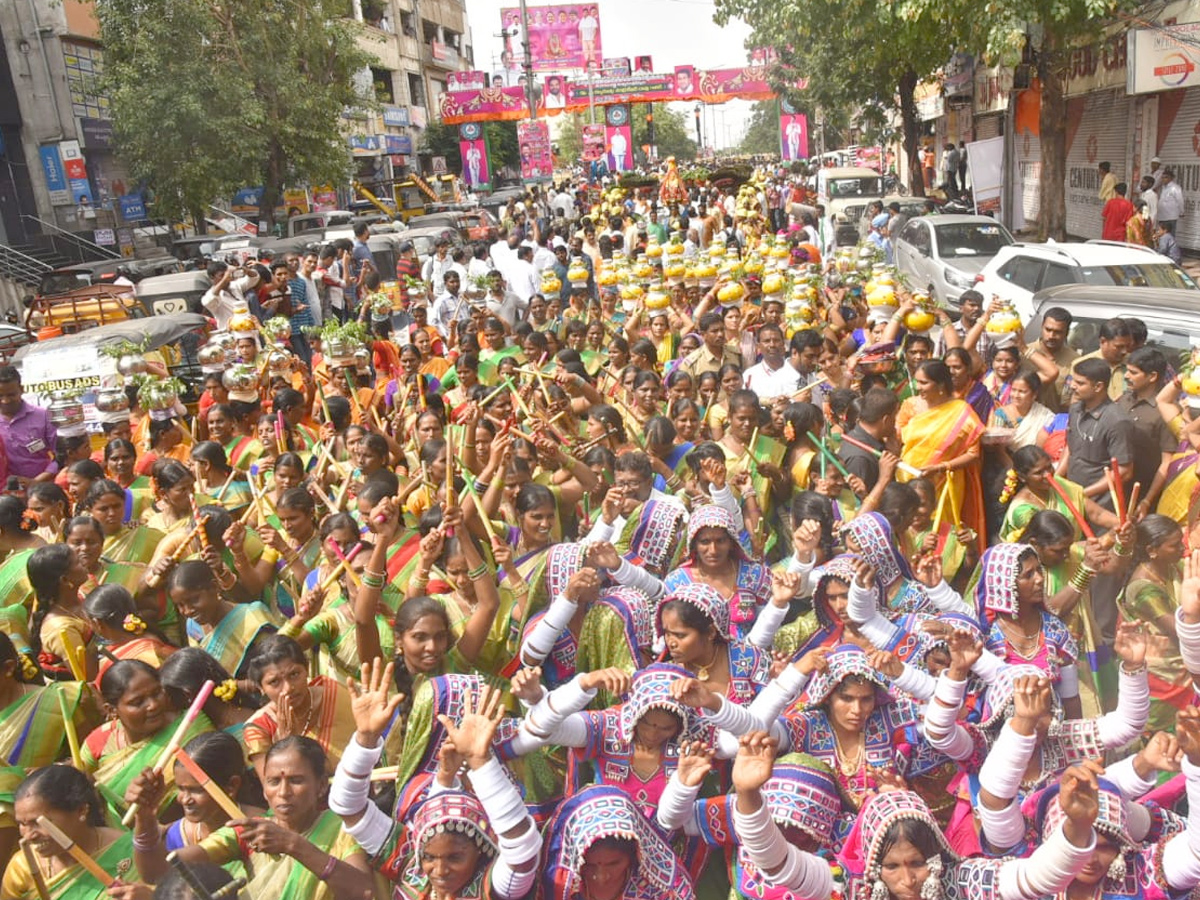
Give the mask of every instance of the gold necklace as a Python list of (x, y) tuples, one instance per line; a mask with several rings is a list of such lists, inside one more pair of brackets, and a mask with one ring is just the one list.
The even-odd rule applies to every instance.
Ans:
[(832, 729), (835, 742), (835, 749), (839, 770), (847, 777), (855, 774), (860, 770), (865, 754), (865, 735), (859, 735), (857, 739), (856, 753), (852, 759), (848, 758), (836, 729)]
[(710, 679), (710, 674), (709, 670), (716, 664), (720, 649), (720, 645), (715, 645), (712, 656), (708, 663), (699, 666), (695, 677), (702, 682), (706, 682)]

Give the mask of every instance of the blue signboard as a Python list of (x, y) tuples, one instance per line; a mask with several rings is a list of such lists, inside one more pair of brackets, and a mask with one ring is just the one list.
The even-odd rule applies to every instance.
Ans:
[(119, 203), (121, 215), (124, 220), (131, 222), (141, 221), (146, 218), (146, 212), (142, 195), (138, 193), (134, 193), (119, 197)]
[(378, 135), (357, 135), (350, 137), (349, 142), (352, 151), (356, 153), (371, 155), (379, 154), (382, 150), (381, 142)]
[(384, 124), (391, 127), (408, 127), (410, 123), (409, 111), (405, 108), (388, 106), (384, 106), (382, 112)]
[(390, 135), (386, 135), (386, 151), (390, 154), (412, 154), (413, 148), (411, 137), (404, 135), (400, 136)]
[(51, 202), (56, 205), (68, 205), (73, 202), (69, 193), (67, 181), (58, 146), (40, 146), (39, 151), (47, 188), (50, 193)]

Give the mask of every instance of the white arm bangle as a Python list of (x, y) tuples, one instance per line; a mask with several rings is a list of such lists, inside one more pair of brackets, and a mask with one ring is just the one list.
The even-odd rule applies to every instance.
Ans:
[(1189, 890), (1200, 883), (1200, 778), (1200, 769), (1189, 762), (1185, 757), (1182, 761), (1182, 769), (1185, 776), (1189, 805), (1189, 811), (1186, 831), (1171, 838), (1163, 849), (1162, 864), (1167, 883), (1172, 888), (1179, 891)]
[(1101, 716), (1097, 723), (1099, 739), (1107, 749), (1121, 747), (1141, 734), (1148, 720), (1150, 707), (1150, 694), (1146, 667), (1134, 674), (1127, 674), (1122, 664), (1119, 668), (1119, 688), (1117, 708), (1112, 712)]
[(757, 811), (750, 813), (743, 813), (737, 808), (736, 799), (730, 798), (734, 805), (734, 826), (736, 835), (754, 863), (766, 877), (768, 873), (777, 871), (786, 860), (788, 842), (771, 817), (764, 797)]
[(978, 676), (984, 683), (990, 685), (996, 680), (999, 674), (1008, 665), (1000, 657), (993, 653), (985, 650), (980, 657), (972, 666), (972, 672)]
[(1177, 609), (1175, 613), (1176, 632), (1182, 659), (1188, 672), (1194, 674), (1200, 674), (1200, 622), (1190, 623), (1183, 621), (1182, 610)]
[(1123, 797), (1129, 800), (1135, 800), (1156, 787), (1157, 781), (1153, 773), (1149, 779), (1143, 779), (1136, 771), (1134, 764), (1135, 753), (1110, 765), (1106, 766), (1104, 777), (1116, 787)]
[(652, 601), (658, 599), (666, 593), (665, 585), (661, 580), (640, 566), (636, 566), (623, 558), (620, 567), (612, 572), (613, 579), (619, 584), (637, 589), (647, 594)]
[(937, 680), (932, 701), (925, 710), (925, 723), (927, 736), (942, 736), (951, 732), (957, 723), (957, 719), (967, 687), (966, 681), (956, 681), (944, 670)]
[(937, 682), (931, 675), (906, 663), (902, 663), (902, 674), (893, 681), (894, 686), (900, 690), (923, 702), (928, 702), (934, 695)]
[(656, 812), (656, 821), (667, 832), (683, 827), (689, 834), (693, 831), (687, 828), (688, 824), (694, 821), (695, 802), (699, 794), (700, 786), (690, 787), (683, 784), (676, 773), (672, 774), (661, 796)]
[(927, 589), (927, 593), (930, 599), (937, 608), (943, 612), (964, 613), (973, 617), (974, 613), (963, 600), (961, 595), (950, 586), (946, 581), (942, 580), (935, 587)]
[(1060, 679), (1058, 687), (1058, 694), (1060, 698), (1065, 700), (1079, 697), (1079, 679), (1077, 666), (1072, 663), (1060, 667)]
[(717, 711), (702, 710), (702, 719), (736, 736), (740, 736), (756, 730), (764, 730), (768, 727), (766, 722), (758, 721), (748, 708), (734, 703), (723, 696), (718, 697), (720, 705)]
[(356, 736), (346, 746), (335, 773), (328, 799), (329, 808), (340, 816), (349, 816), (361, 812), (369, 805), (370, 785), (369, 776), (382, 751), (382, 741), (374, 748), (363, 748)]
[(772, 649), (775, 635), (781, 626), (788, 612), (788, 607), (777, 607), (772, 601), (758, 611), (754, 624), (747, 638), (747, 642), (757, 648), (768, 651)]
[(527, 665), (534, 666), (544, 660), (552, 650), (558, 638), (578, 609), (577, 604), (560, 594), (554, 600), (545, 614), (538, 622), (523, 643), (521, 650), (522, 661)]
[(1088, 846), (1083, 848), (1076, 847), (1066, 837), (1061, 826), (1026, 859), (1008, 860), (1002, 864), (999, 875), (1000, 900), (1032, 900), (1046, 896), (1056, 896), (1066, 888), (1087, 863), (1095, 852), (1096, 840), (1094, 830)]
[(471, 784), (495, 832), (500, 835), (513, 829), (524, 821), (529, 820), (530, 828), (534, 827), (520, 795), (510, 780), (498, 759), (493, 755), (481, 766), (470, 771)]
[(879, 613), (876, 592), (873, 588), (861, 587), (856, 580), (852, 580), (848, 590), (848, 599), (847, 614), (851, 621), (858, 625), (871, 619), (875, 615)]
[(978, 803), (975, 808), (980, 820), (983, 835), (991, 848), (1001, 853), (1005, 853), (1020, 843), (1026, 834), (1026, 823), (1019, 804), (1015, 801), (999, 811), (992, 809), (982, 802)]
[(1017, 797), (1025, 771), (1037, 747), (1037, 736), (1017, 734), (1009, 721), (1005, 724), (979, 770), (980, 787), (999, 799), (1010, 801)]

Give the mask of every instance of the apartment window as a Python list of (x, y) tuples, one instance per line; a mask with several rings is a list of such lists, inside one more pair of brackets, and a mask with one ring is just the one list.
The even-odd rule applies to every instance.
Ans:
[(401, 10), (399, 14), (400, 18), (401, 32), (405, 35), (413, 38), (417, 38), (417, 34), (414, 22), (415, 22), (414, 16), (412, 12), (408, 12)]
[(372, 67), (371, 72), (375, 97), (378, 102), (390, 104), (395, 104), (395, 93), (392, 72), (389, 70)]

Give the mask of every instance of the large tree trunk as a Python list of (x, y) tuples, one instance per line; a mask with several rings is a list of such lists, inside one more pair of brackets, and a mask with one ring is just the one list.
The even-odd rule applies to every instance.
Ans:
[(282, 182), (285, 169), (282, 151), (276, 143), (272, 141), (264, 169), (263, 192), (261, 196), (259, 213), (260, 235), (268, 236), (273, 231), (275, 210), (282, 193)]
[(1039, 122), (1041, 166), (1039, 184), (1039, 217), (1038, 240), (1043, 241), (1052, 238), (1060, 241), (1066, 239), (1065, 185), (1066, 177), (1066, 130), (1067, 106), (1058, 35), (1051, 29), (1047, 28), (1037, 68), (1042, 90)]
[(925, 196), (925, 189), (922, 168), (918, 152), (919, 140), (919, 123), (914, 94), (919, 78), (914, 69), (908, 68), (901, 75), (898, 85), (898, 90), (902, 128), (902, 136), (903, 149), (908, 163), (910, 192), (914, 196)]

